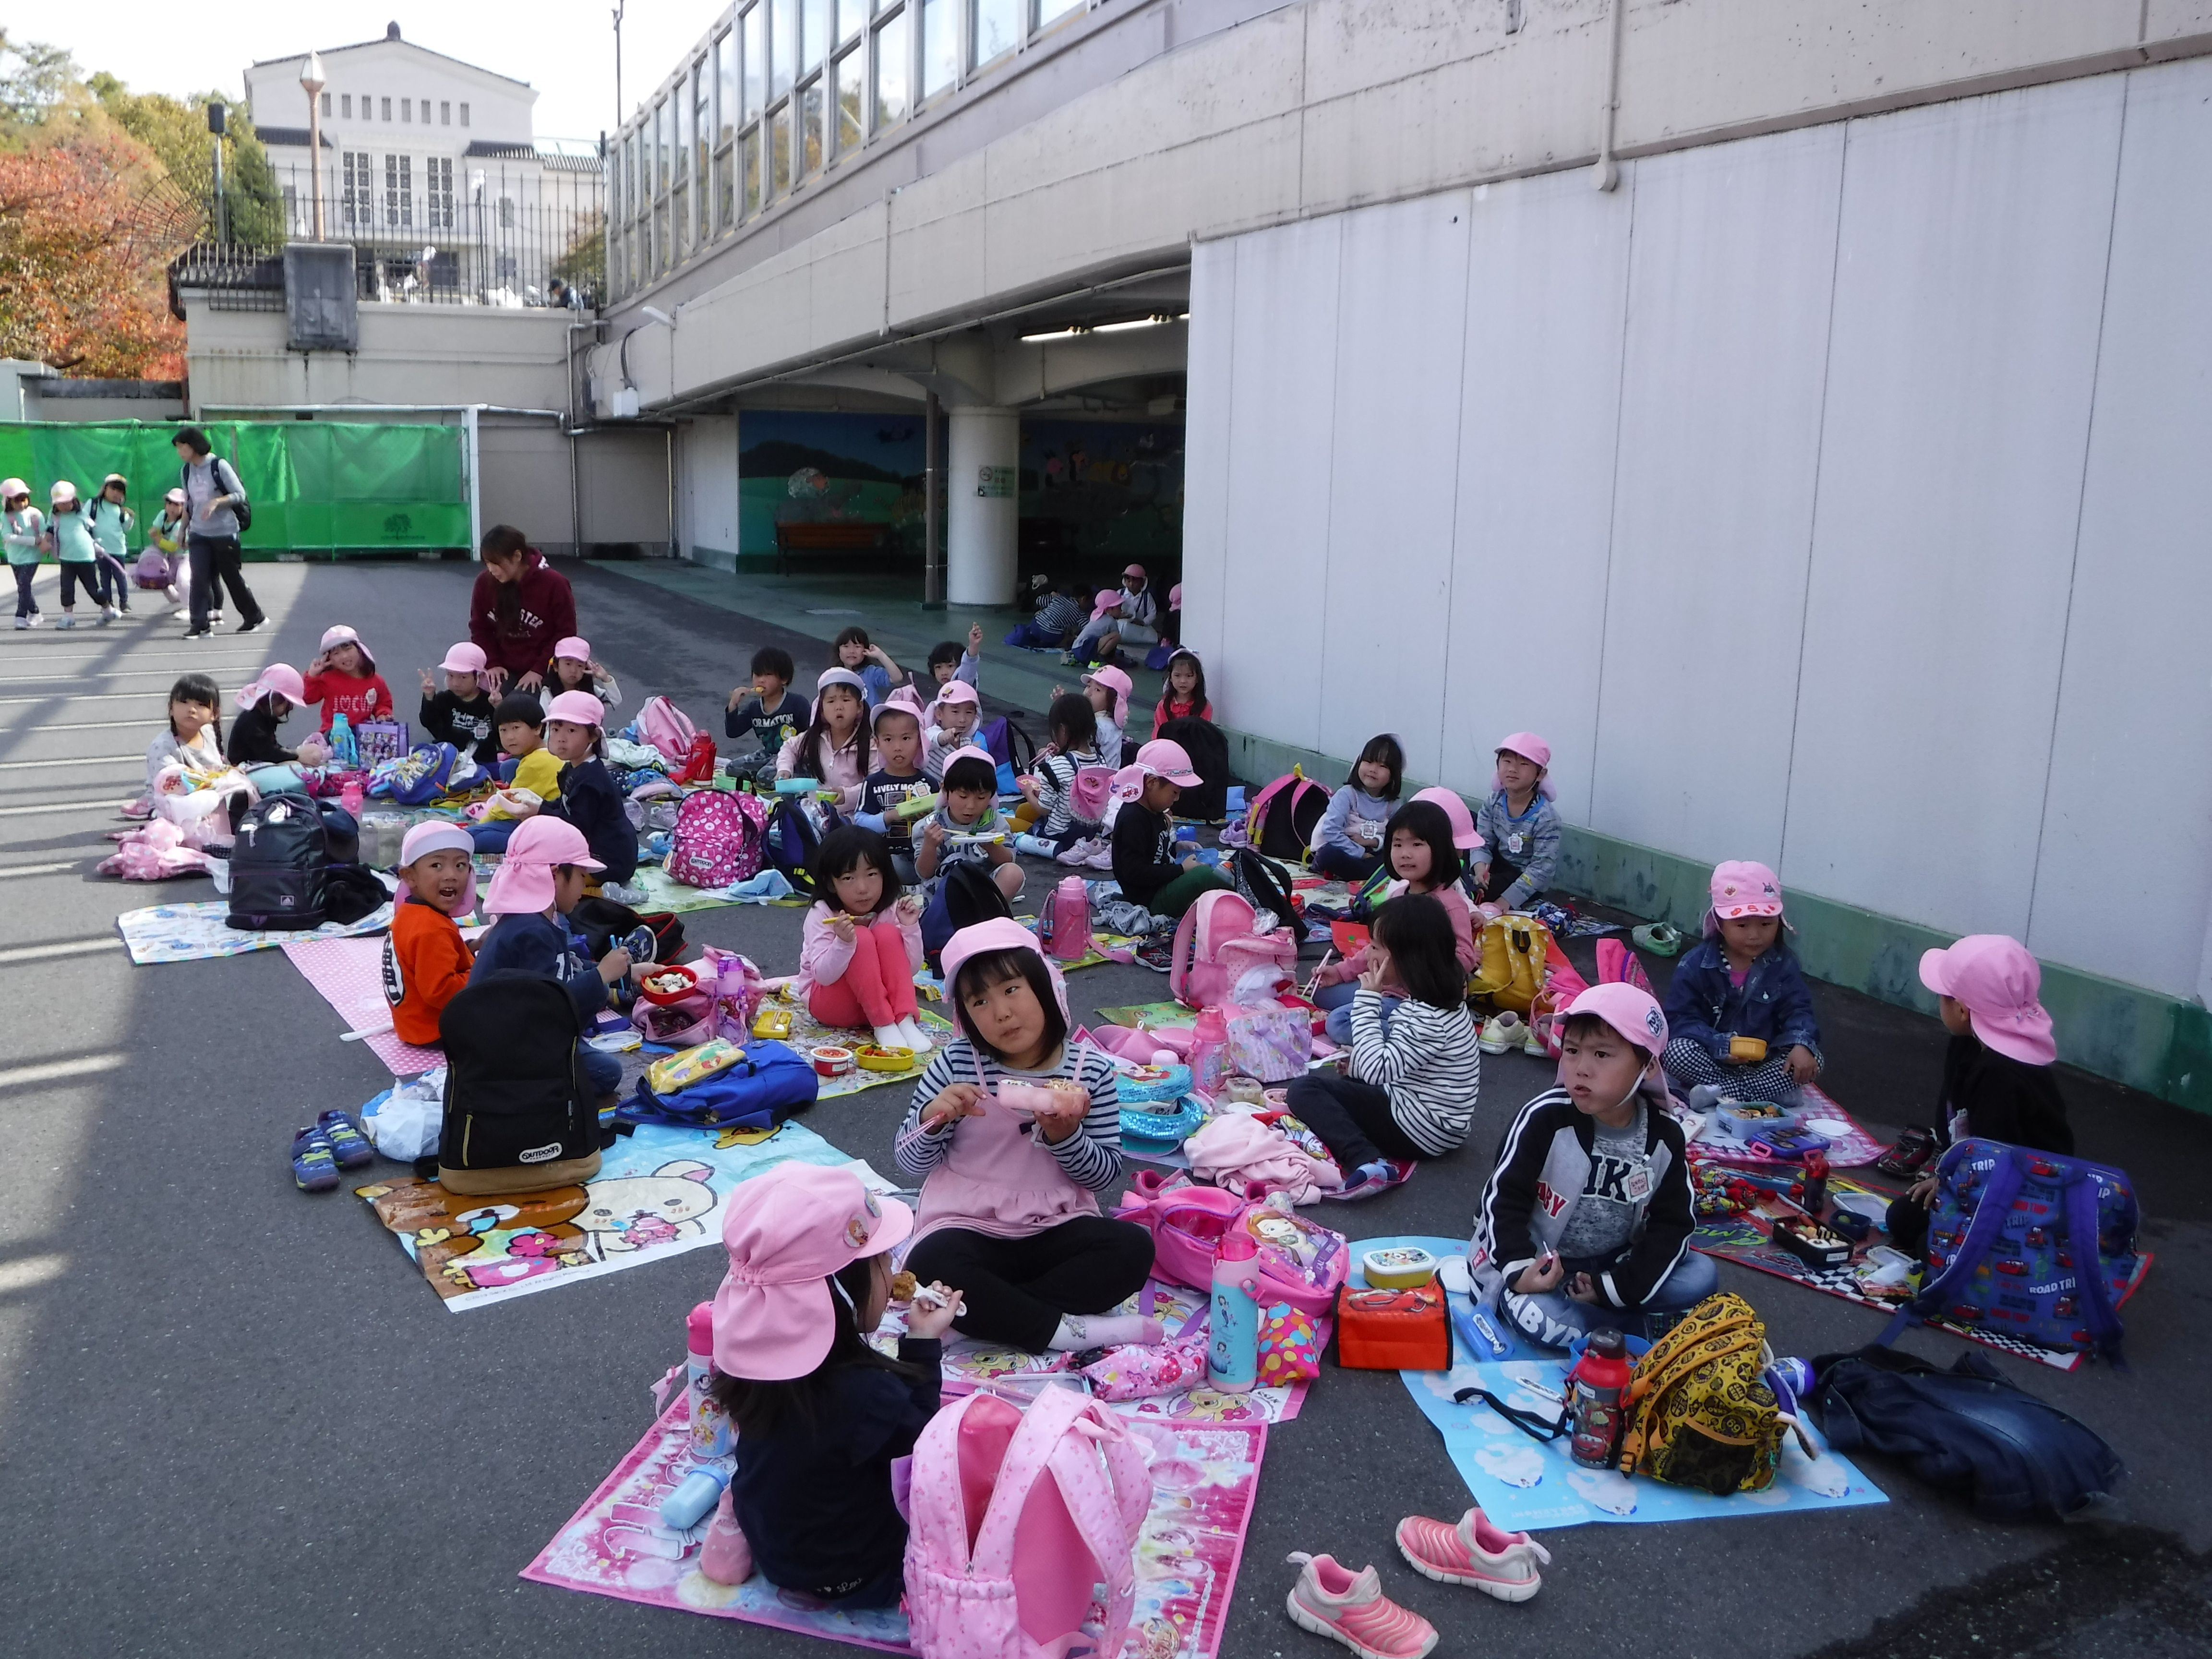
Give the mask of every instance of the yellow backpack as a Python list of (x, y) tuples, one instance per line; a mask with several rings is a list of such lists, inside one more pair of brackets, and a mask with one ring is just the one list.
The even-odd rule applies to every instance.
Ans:
[(1771, 1359), (1762, 1323), (1750, 1305), (1735, 1293), (1721, 1292), (1698, 1304), (1638, 1360), (1623, 1401), (1624, 1433), (1620, 1467), (1624, 1474), (1643, 1473), (1668, 1482), (1720, 1494), (1765, 1489), (1774, 1480), (1785, 1426), (1763, 1374)]
[(1486, 999), (1497, 1008), (1527, 1014), (1544, 986), (1547, 954), (1559, 950), (1545, 924), (1529, 916), (1507, 914), (1486, 924), (1480, 937), (1481, 959), (1467, 988), (1470, 997)]

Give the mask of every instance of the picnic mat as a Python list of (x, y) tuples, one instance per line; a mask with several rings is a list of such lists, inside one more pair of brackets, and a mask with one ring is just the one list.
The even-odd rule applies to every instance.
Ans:
[[(827, 1026), (815, 1018), (802, 1002), (779, 993), (773, 1006), (790, 1012), (793, 1020), (787, 1044), (804, 1055), (810, 1048), (821, 1044), (849, 1048), (872, 1042), (872, 1035), (866, 1030)], [(918, 1081), (930, 1057), (925, 1055), (915, 1067), (894, 1073), (859, 1069), (837, 1078), (820, 1079), (817, 1100), (834, 1099), (885, 1085), (902, 1084), (910, 1086)], [(915, 1017), (940, 1046), (958, 1034), (951, 1023), (940, 1014), (921, 1008)]]
[(442, 1050), (409, 1044), (391, 1030), (392, 1007), (383, 991), (382, 966), (385, 941), (380, 938), (345, 936), (325, 939), (310, 936), (284, 944), (285, 956), (337, 1012), (348, 1030), (387, 1028), (360, 1040), (396, 1077), (413, 1077), (443, 1063)]
[(479, 1197), (447, 1194), (436, 1181), (401, 1175), (356, 1188), (449, 1310), (459, 1312), (721, 1243), (722, 1205), (737, 1185), (778, 1164), (793, 1160), (854, 1170), (876, 1192), (894, 1189), (863, 1162), (850, 1158), (795, 1120), (769, 1132), (641, 1126), (604, 1152), (602, 1170), (592, 1182), (533, 1194)]
[(1196, 1012), (1176, 1001), (1169, 1001), (1102, 1008), (1096, 1010), (1096, 1018), (1101, 1022), (1133, 1029), (1141, 1024), (1152, 1027), (1190, 1026), (1195, 1024)]
[[(679, 1396), (520, 1576), (542, 1583), (911, 1655), (906, 1616), (900, 1608), (846, 1613), (793, 1606), (758, 1574), (742, 1587), (719, 1586), (697, 1573), (696, 1548), (711, 1520), (683, 1534), (661, 1526), (658, 1507), (690, 1467), (685, 1401)], [(1264, 1425), (1172, 1423), (1139, 1418), (1131, 1426), (1149, 1455), (1154, 1482), (1153, 1504), (1140, 1532), (1136, 1563), (1136, 1601), (1123, 1655), (1128, 1659), (1212, 1659), (1220, 1649), (1265, 1450)]]
[(792, 894), (788, 880), (779, 877), (764, 885), (781, 887), (781, 895), (741, 892), (743, 887), (762, 880), (759, 876), (724, 889), (701, 889), (674, 881), (659, 866), (640, 865), (633, 877), (633, 884), (647, 892), (646, 901), (631, 908), (642, 913), (679, 913), (712, 908), (746, 904), (775, 904), (803, 907), (812, 901)]
[[(1802, 1107), (1798, 1119), (1803, 1127), (1828, 1139), (1827, 1158), (1832, 1169), (1855, 1168), (1869, 1165), (1887, 1150), (1887, 1144), (1866, 1131), (1838, 1103), (1815, 1086), (1807, 1085), (1802, 1089)], [(1753, 1168), (1796, 1167), (1798, 1160), (1780, 1160), (1735, 1142), (1711, 1136), (1690, 1142), (1688, 1151), (1692, 1161), (1712, 1161)], [(1674, 1114), (1686, 1128), (1711, 1118), (1683, 1109)]]
[[(140, 965), (227, 957), (298, 942), (348, 939), (385, 932), (390, 926), (393, 911), (388, 903), (356, 924), (327, 924), (313, 930), (253, 931), (232, 929), (227, 924), (228, 900), (210, 902), (161, 905), (121, 913), (116, 921), (133, 963)], [(391, 878), (383, 877), (387, 887), (395, 885)]]
[[(1091, 931), (1092, 948), (1084, 955), (1073, 960), (1054, 958), (1063, 974), (1111, 962), (1128, 963), (1133, 961), (1135, 950), (1145, 942), (1143, 937), (1112, 933), (1094, 927)], [(1038, 932), (1041, 919), (1035, 915), (1015, 918), (1021, 925), (1033, 933)]]
[[(1756, 1211), (1740, 1216), (1700, 1219), (1690, 1242), (1699, 1251), (1889, 1315), (1901, 1304), (1900, 1299), (1867, 1293), (1850, 1266), (1820, 1270), (1771, 1243), (1763, 1224), (1751, 1218)], [(2052, 1349), (2004, 1332), (1936, 1317), (1923, 1320), (1925, 1326), (2063, 1371), (2074, 1370), (2084, 1358), (2077, 1352)], [(1862, 1194), (1880, 1199), (1885, 1206), (1893, 1195), (1846, 1178), (1832, 1176), (1827, 1185), (1830, 1195)], [(1788, 1176), (1745, 1170), (1740, 1172), (1751, 1183), (1780, 1192), (1788, 1185)], [(2152, 1262), (2153, 1252), (2140, 1254), (2136, 1273), (2119, 1300), (2124, 1304), (2140, 1285)], [(1876, 1219), (1870, 1243), (1886, 1243), (1887, 1235)]]
[[(1522, 1358), (1498, 1361), (1478, 1360), (1454, 1333), (1454, 1366), (1447, 1372), (1401, 1371), (1401, 1381), (1420, 1410), (1442, 1434), (1448, 1454), (1476, 1502), (1494, 1523), (1509, 1531), (1548, 1529), (1599, 1522), (1649, 1522), (1731, 1517), (1884, 1504), (1889, 1500), (1852, 1463), (1831, 1449), (1809, 1419), (1804, 1425), (1822, 1455), (1810, 1459), (1792, 1437), (1786, 1437), (1778, 1476), (1767, 1490), (1723, 1497), (1607, 1470), (1587, 1470), (1573, 1463), (1567, 1437), (1545, 1443), (1521, 1431), (1479, 1399), (1460, 1405), (1452, 1398), (1458, 1390), (1480, 1385), (1514, 1408), (1554, 1419), (1562, 1411), (1559, 1399), (1533, 1391), (1528, 1385), (1565, 1395), (1565, 1356), (1522, 1346)], [(1417, 1245), (1443, 1256), (1465, 1253), (1465, 1240), (1413, 1237), (1358, 1240), (1358, 1251), (1395, 1245)]]

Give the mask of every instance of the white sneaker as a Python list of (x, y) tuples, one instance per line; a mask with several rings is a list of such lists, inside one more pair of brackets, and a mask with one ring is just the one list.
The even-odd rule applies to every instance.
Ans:
[(27, 629), (31, 625), (31, 620), (27, 617), (19, 616), (15, 618), (14, 625), (16, 629), (21, 630)]
[(45, 619), (42, 612), (34, 612), (28, 617), (28, 627), (34, 629), (41, 626)]
[(58, 621), (56, 625), (58, 629), (74, 629), (76, 625), (74, 617), (65, 613)]
[(1483, 1053), (1501, 1055), (1512, 1048), (1523, 1046), (1526, 1037), (1526, 1028), (1517, 1013), (1509, 1010), (1492, 1016), (1483, 1026), (1479, 1039), (1479, 1046)]
[(931, 1052), (934, 1046), (933, 1040), (916, 1018), (910, 1017), (901, 1021), (899, 1028), (902, 1035), (902, 1044), (919, 1056)]
[(111, 621), (116, 619), (121, 613), (116, 605), (111, 604), (102, 607), (102, 613), (105, 618)]

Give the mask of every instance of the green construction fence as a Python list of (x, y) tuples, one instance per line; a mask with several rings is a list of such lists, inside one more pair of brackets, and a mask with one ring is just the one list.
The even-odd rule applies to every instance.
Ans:
[[(241, 539), (248, 554), (311, 551), (336, 553), (469, 547), (471, 539), (463, 426), (456, 424), (349, 422), (319, 419), (276, 422), (215, 421), (203, 424), (216, 451), (234, 466), (252, 504), (253, 525)], [(88, 499), (109, 473), (128, 479), (128, 502), (143, 526), (160, 513), (163, 496), (180, 478), (173, 422), (0, 423), (0, 475), (25, 478), (42, 511), (52, 483), (66, 477)]]

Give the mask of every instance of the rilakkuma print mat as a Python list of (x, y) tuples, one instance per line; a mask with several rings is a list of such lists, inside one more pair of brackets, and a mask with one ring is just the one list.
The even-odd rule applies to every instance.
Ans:
[[(1895, 1313), (1903, 1298), (1872, 1293), (1852, 1267), (1818, 1270), (1771, 1242), (1756, 1207), (1744, 1215), (1701, 1219), (1690, 1242), (1699, 1251), (1888, 1315)], [(2075, 1370), (2083, 1361), (2081, 1352), (2049, 1348), (2002, 1331), (1941, 1318), (1923, 1321), (1927, 1327), (2063, 1371)], [(1862, 1195), (1885, 1206), (1893, 1195), (1855, 1182), (1832, 1176), (1828, 1185), (1832, 1196)], [(2136, 1271), (2118, 1300), (2123, 1305), (2140, 1286), (2154, 1260), (2154, 1252), (2142, 1252)], [(1779, 1191), (1786, 1187), (1788, 1177), (1745, 1170), (1740, 1173), (1753, 1184)], [(1875, 1226), (1869, 1241), (1879, 1245), (1887, 1238), (1879, 1219), (1869, 1213)]]
[[(1449, 1371), (1401, 1371), (1401, 1380), (1419, 1408), (1441, 1434), (1448, 1454), (1472, 1495), (1492, 1522), (1509, 1530), (1550, 1529), (1594, 1522), (1647, 1522), (1726, 1518), (1883, 1504), (1889, 1500), (1852, 1463), (1831, 1449), (1809, 1420), (1804, 1427), (1820, 1455), (1810, 1457), (1793, 1437), (1786, 1437), (1778, 1477), (1765, 1491), (1723, 1497), (1613, 1471), (1584, 1469), (1572, 1462), (1567, 1437), (1545, 1443), (1522, 1431), (1480, 1399), (1457, 1404), (1455, 1394), (1480, 1386), (1515, 1409), (1552, 1419), (1561, 1413), (1566, 1367), (1564, 1357), (1521, 1345), (1518, 1358), (1497, 1361), (1477, 1359), (1455, 1332), (1453, 1364)], [(1413, 1237), (1358, 1241), (1358, 1250), (1396, 1245), (1420, 1246), (1440, 1256), (1465, 1253), (1465, 1240)]]
[[(1866, 1131), (1838, 1103), (1815, 1086), (1805, 1086), (1799, 1121), (1802, 1127), (1828, 1140), (1827, 1158), (1832, 1169), (1867, 1167), (1887, 1150), (1887, 1144)], [(1702, 1125), (1701, 1137), (1689, 1143), (1689, 1155), (1693, 1161), (1714, 1161), (1751, 1168), (1787, 1168), (1795, 1164), (1717, 1136), (1712, 1118), (1682, 1109), (1673, 1113), (1687, 1131)]]
[[(691, 1467), (684, 1403), (678, 1399), (520, 1576), (540, 1583), (775, 1628), (900, 1654), (913, 1654), (902, 1609), (843, 1613), (811, 1608), (787, 1600), (758, 1574), (741, 1587), (720, 1586), (697, 1572), (698, 1553), (708, 1522), (684, 1534), (661, 1526), (658, 1507)], [(1265, 1425), (1158, 1422), (1138, 1418), (1130, 1425), (1148, 1453), (1154, 1481), (1153, 1501), (1137, 1547), (1137, 1603), (1121, 1659), (1212, 1659), (1220, 1649), (1266, 1448)]]
[(787, 1160), (854, 1170), (873, 1191), (890, 1193), (891, 1184), (796, 1121), (769, 1132), (641, 1126), (604, 1152), (602, 1171), (590, 1182), (535, 1194), (476, 1197), (449, 1194), (436, 1182), (404, 1175), (356, 1188), (450, 1311), (464, 1311), (720, 1243), (722, 1208), (731, 1192), (752, 1176)]
[[(227, 957), (298, 942), (348, 939), (383, 933), (390, 927), (393, 910), (388, 903), (355, 924), (330, 924), (311, 930), (247, 932), (228, 927), (228, 902), (218, 901), (155, 906), (122, 913), (116, 921), (133, 963), (143, 965)], [(387, 887), (395, 885), (390, 878), (383, 878)]]

